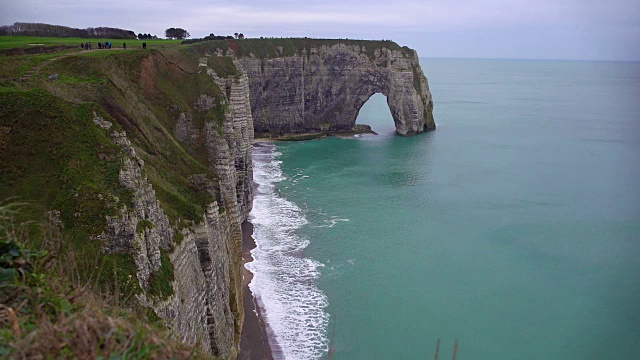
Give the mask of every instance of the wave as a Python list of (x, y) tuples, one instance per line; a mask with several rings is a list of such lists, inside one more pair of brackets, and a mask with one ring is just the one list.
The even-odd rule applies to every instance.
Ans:
[(254, 236), (257, 247), (251, 251), (254, 261), (245, 265), (254, 275), (249, 287), (253, 294), (264, 306), (264, 315), (270, 328), (274, 333), (277, 344), (272, 344), (272, 348), (281, 349), (285, 359), (311, 359), (323, 357), (329, 349), (329, 341), (326, 332), (330, 316), (323, 310), (328, 304), (327, 297), (316, 287), (315, 282), (320, 274), (318, 269), (324, 265), (312, 259), (303, 257), (302, 251), (310, 244), (307, 239), (296, 234), (296, 230), (308, 223), (301, 209), (294, 203), (282, 197), (277, 190), (276, 184), (286, 179), (281, 170), (281, 161), (277, 159), (281, 155), (273, 143), (254, 147), (254, 180), (257, 185), (250, 220), (254, 226)]
[(331, 216), (331, 218), (323, 220), (322, 220), (324, 224), (320, 225), (316, 225), (312, 227), (322, 228), (324, 227), (328, 228), (332, 228), (337, 224), (341, 222), (347, 222), (351, 220), (347, 219), (340, 218), (336, 216)]

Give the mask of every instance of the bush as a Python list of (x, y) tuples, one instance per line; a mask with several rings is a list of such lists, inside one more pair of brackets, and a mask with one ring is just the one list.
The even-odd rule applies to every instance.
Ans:
[(131, 39), (136, 39), (136, 35), (133, 31), (116, 28), (106, 27), (89, 28), (85, 29), (72, 28), (64, 26), (39, 23), (23, 23), (17, 22), (11, 25), (0, 26), (0, 35), (9, 36), (30, 36), (53, 37), (68, 37), (91, 38)]
[[(0, 273), (4, 275), (0, 280), (0, 358), (45, 358), (68, 359), (109, 358), (161, 359), (170, 358), (176, 359), (213, 358), (201, 352), (199, 347), (186, 345), (163, 329), (156, 315), (146, 309), (125, 309), (113, 306), (113, 301), (105, 301), (104, 295), (93, 291), (95, 284), (78, 284), (68, 277), (69, 268), (75, 266), (62, 251), (62, 238), (59, 230), (55, 212), (48, 214), (49, 221), (41, 225), (43, 238), (38, 247), (26, 229), (36, 224), (32, 223), (14, 224), (14, 212), (17, 205), (0, 205)], [(91, 276), (94, 280), (99, 276)]]

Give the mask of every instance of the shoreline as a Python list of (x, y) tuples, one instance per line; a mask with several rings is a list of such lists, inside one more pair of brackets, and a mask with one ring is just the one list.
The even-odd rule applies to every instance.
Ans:
[(253, 274), (243, 265), (254, 260), (249, 252), (257, 246), (253, 237), (253, 224), (247, 220), (242, 223), (242, 231), (243, 239), (242, 243), (243, 301), (243, 306), (245, 314), (240, 343), (240, 351), (238, 357), (239, 360), (274, 360), (274, 354), (281, 355), (277, 358), (282, 358), (282, 351), (278, 348), (272, 349), (272, 344), (275, 344), (275, 338), (264, 317), (264, 308), (259, 299), (255, 298), (248, 285), (253, 278)]

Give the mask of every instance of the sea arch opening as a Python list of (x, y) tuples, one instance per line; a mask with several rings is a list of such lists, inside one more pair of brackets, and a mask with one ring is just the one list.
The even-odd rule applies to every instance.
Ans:
[(395, 133), (396, 129), (392, 114), (387, 102), (387, 96), (381, 93), (375, 93), (369, 97), (359, 110), (356, 119), (356, 124), (365, 124), (371, 126), (372, 130), (379, 134), (383, 134), (385, 135)]

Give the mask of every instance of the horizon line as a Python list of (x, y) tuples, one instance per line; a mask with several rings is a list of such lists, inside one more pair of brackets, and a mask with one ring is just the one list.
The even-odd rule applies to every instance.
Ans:
[(522, 57), (524, 58), (508, 57), (470, 57), (448, 56), (419, 56), (419, 58), (424, 59), (461, 60), (501, 60), (524, 61), (556, 61), (579, 62), (607, 62), (630, 63), (640, 63), (640, 59), (636, 60), (627, 60), (605, 59), (570, 59), (548, 58), (530, 58)]

